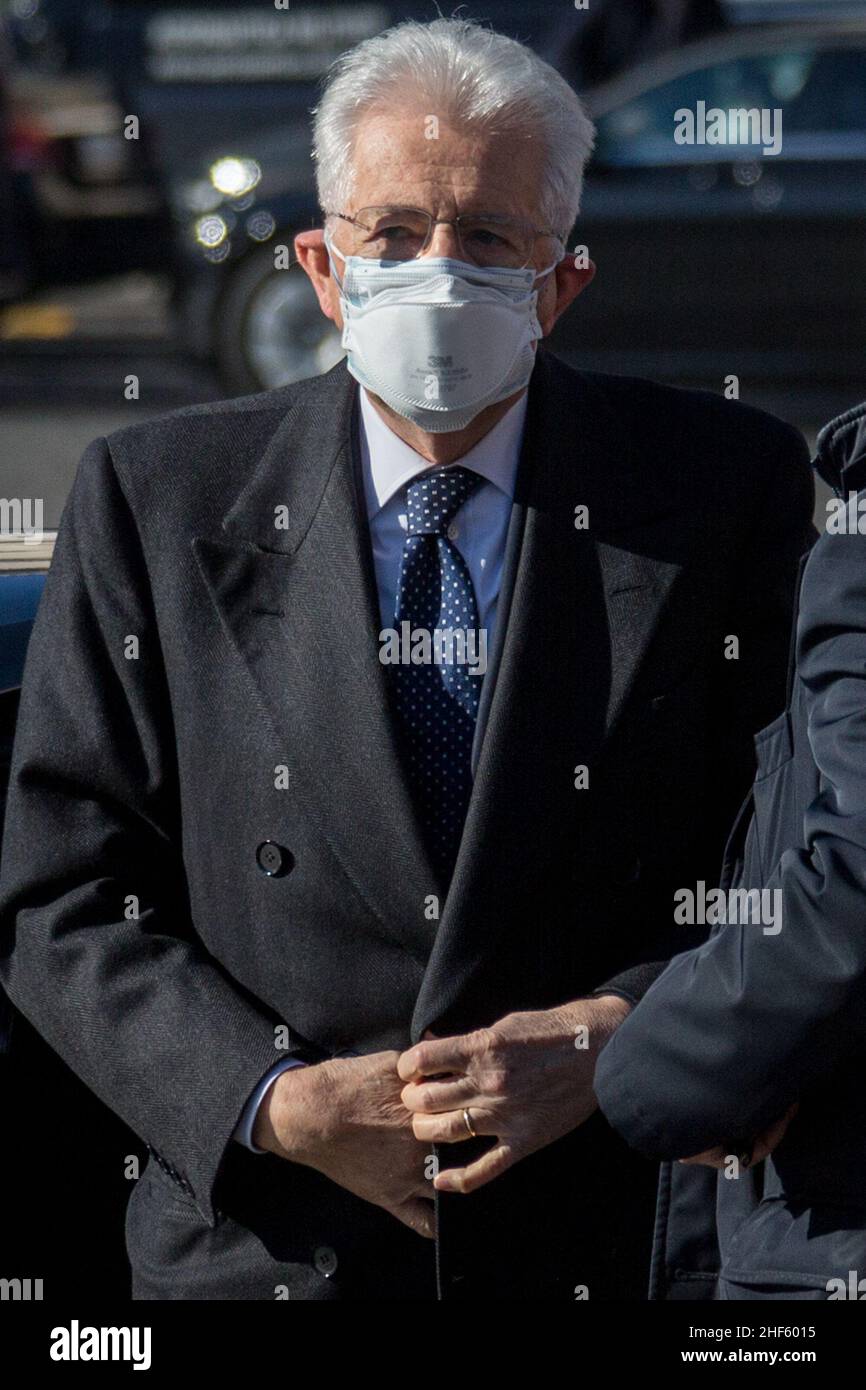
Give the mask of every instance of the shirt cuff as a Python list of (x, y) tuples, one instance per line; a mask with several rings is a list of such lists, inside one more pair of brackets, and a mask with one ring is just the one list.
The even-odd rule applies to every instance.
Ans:
[(255, 1153), (262, 1154), (269, 1151), (253, 1143), (252, 1132), (259, 1107), (272, 1083), (286, 1070), (307, 1065), (297, 1058), (284, 1058), (270, 1069), (257, 1085), (243, 1109), (240, 1120), (233, 1133), (232, 1138)]
[(638, 1003), (670, 963), (669, 958), (659, 961), (642, 962), (619, 973), (593, 991), (593, 996), (608, 993), (618, 994), (636, 1004)]
[(633, 1007), (637, 1006), (638, 1000), (635, 996), (624, 989), (616, 985), (602, 987), (593, 991), (588, 997), (616, 996), (622, 999)]

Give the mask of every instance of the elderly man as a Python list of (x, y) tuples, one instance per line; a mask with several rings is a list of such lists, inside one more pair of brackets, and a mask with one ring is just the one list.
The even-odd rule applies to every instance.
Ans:
[[(569, 86), (520, 44), (463, 21), (399, 25), (343, 57), (316, 115), (315, 147), (325, 228), (297, 238), (297, 253), (326, 315), (342, 326), (347, 360), (319, 379), (245, 399), (181, 411), (94, 442), (84, 456), (63, 521), (26, 671), (4, 850), (3, 979), (13, 1000), (88, 1084), (146, 1140), (152, 1158), (132, 1194), (126, 1226), (136, 1298), (643, 1298), (656, 1174), (606, 1127), (592, 1093), (597, 1051), (675, 952), (694, 939), (671, 918), (673, 888), (715, 874), (726, 823), (752, 777), (751, 737), (780, 703), (796, 560), (808, 539), (812, 487), (803, 440), (773, 419), (722, 398), (573, 372), (538, 346), (592, 275), (565, 252), (593, 130)], [(652, 247), (635, 247), (652, 275)]]

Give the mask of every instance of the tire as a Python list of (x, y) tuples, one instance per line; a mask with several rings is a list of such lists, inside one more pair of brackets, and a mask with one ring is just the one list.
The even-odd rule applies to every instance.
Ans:
[[(297, 263), (282, 271), (274, 268), (273, 242), (250, 251), (233, 270), (217, 305), (213, 334), (216, 362), (221, 382), (231, 394), (243, 394), (276, 387), (324, 373), (343, 356), (338, 329), (322, 315), (313, 287)], [(290, 244), (291, 233), (282, 233), (278, 241)]]

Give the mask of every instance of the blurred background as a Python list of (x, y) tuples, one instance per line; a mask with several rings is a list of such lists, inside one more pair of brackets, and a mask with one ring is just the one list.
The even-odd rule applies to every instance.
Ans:
[[(175, 405), (275, 386), (329, 368), (342, 351), (298, 267), (275, 270), (273, 249), (318, 222), (308, 136), (318, 80), (337, 53), (401, 19), (434, 17), (434, 2), (293, 0), (288, 10), (257, 0), (0, 0), (0, 483), (4, 495), (43, 497), (46, 528), (55, 527), (82, 447), (96, 434)], [(471, 0), (460, 9), (532, 44), (582, 92), (600, 132), (574, 241), (588, 246), (599, 274), (556, 333), (555, 348), (581, 366), (722, 389), (729, 373), (738, 376), (741, 398), (765, 405), (807, 429), (863, 396), (866, 299), (866, 4), (794, 0), (587, 0), (583, 10), (571, 0)], [(782, 153), (767, 158), (752, 146), (675, 144), (673, 112), (703, 99), (709, 106), (783, 109)], [(127, 375), (139, 380), (139, 400), (124, 399)]]
[[(81, 450), (96, 435), (177, 406), (281, 385), (330, 368), (342, 351), (298, 267), (275, 268), (275, 250), (318, 221), (309, 138), (318, 81), (337, 54), (404, 18), (435, 18), (434, 0), (403, 4), (385, 0), (204, 0), (0, 0), (0, 499), (42, 499), (42, 540), (26, 539), (0, 516), (0, 789), (4, 784), (24, 650), (60, 515)], [(532, 45), (579, 90), (598, 125), (598, 145), (587, 179), (584, 209), (568, 246), (585, 245), (599, 272), (557, 330), (552, 346), (575, 365), (722, 391), (735, 376), (740, 399), (766, 407), (814, 436), (819, 425), (866, 395), (866, 2), (798, 0), (471, 0), (459, 10)], [(0, 1217), (0, 1275), (83, 1277), (89, 1289), (122, 1295), (127, 1277), (120, 1236), (127, 1186), (118, 1157), (142, 1148), (71, 1079), (21, 1020), (0, 1019), (2, 1111), (24, 1137), (29, 1173), (21, 1173), (20, 1144), (0, 1145), (0, 1191), (22, 1192), (22, 1223)], [(777, 156), (748, 145), (677, 144), (674, 112), (706, 107), (782, 110), (784, 140)], [(45, 1086), (52, 1091), (62, 1162), (31, 1145)], [(34, 1231), (31, 1203), (47, 1187), (68, 1221), (64, 1234)], [(10, 1070), (9, 1037), (24, 1063)]]

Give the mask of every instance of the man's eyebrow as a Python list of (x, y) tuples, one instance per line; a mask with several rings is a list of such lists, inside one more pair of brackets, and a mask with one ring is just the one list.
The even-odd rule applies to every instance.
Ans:
[[(500, 212), (494, 211), (488, 206), (483, 205), (478, 207), (459, 207), (455, 213), (455, 217), (460, 215), (488, 217), (492, 219), (505, 221), (531, 222), (531, 218), (527, 215), (515, 212)], [(409, 210), (422, 211), (434, 217), (430, 209), (421, 207), (418, 203), (402, 202), (386, 202), (366, 204), (365, 207), (375, 208), (383, 212), (396, 212), (402, 210)]]

